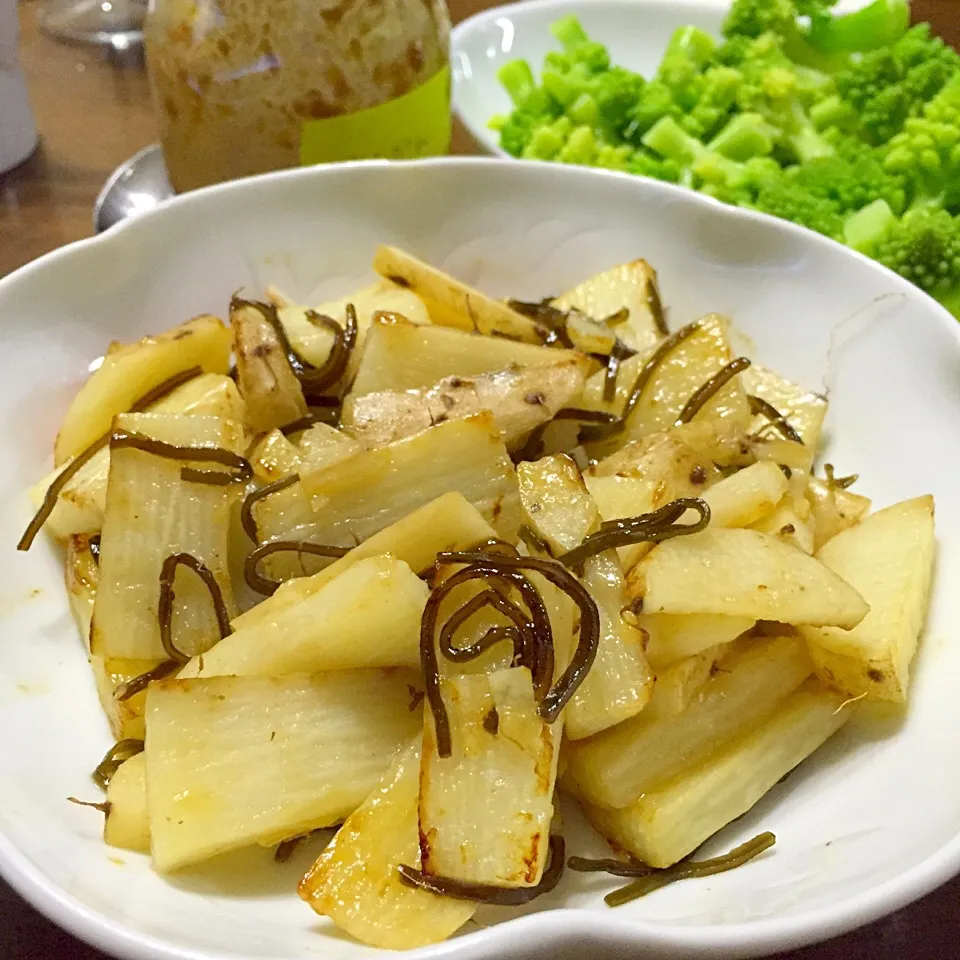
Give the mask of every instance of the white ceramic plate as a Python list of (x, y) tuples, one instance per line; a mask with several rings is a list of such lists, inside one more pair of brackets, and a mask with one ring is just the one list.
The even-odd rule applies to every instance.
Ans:
[[(169, 881), (153, 874), (146, 859), (102, 846), (99, 814), (65, 803), (65, 796), (96, 797), (88, 773), (111, 742), (62, 587), (61, 559), (42, 537), (27, 556), (13, 550), (30, 512), (23, 489), (48, 469), (50, 445), (68, 400), (111, 338), (131, 339), (204, 311), (223, 312), (231, 293), (244, 285), (260, 291), (269, 280), (303, 298), (341, 294), (366, 281), (377, 242), (397, 243), (492, 293), (532, 299), (557, 291), (612, 264), (643, 255), (658, 267), (672, 328), (714, 309), (730, 314), (753, 343), (756, 358), (813, 388), (831, 388), (828, 455), (842, 473), (858, 471), (878, 506), (927, 491), (936, 494), (940, 550), (936, 594), (905, 721), (850, 725), (746, 817), (723, 832), (712, 848), (725, 849), (767, 828), (779, 836), (775, 850), (743, 869), (711, 880), (680, 884), (613, 912), (601, 901), (612, 880), (571, 875), (523, 916), (490, 910), (453, 942), (413, 954), (418, 958), (646, 957), (747, 957), (827, 937), (884, 914), (929, 891), (960, 868), (960, 725), (955, 721), (956, 677), (960, 675), (960, 591), (960, 505), (954, 491), (960, 463), (960, 326), (907, 282), (828, 240), (789, 225), (715, 204), (692, 193), (635, 178), (580, 169), (478, 160), (447, 160), (403, 165), (367, 164), (296, 171), (238, 182), (180, 198), (94, 239), (57, 251), (0, 282), (0, 432), (5, 468), (0, 475), (0, 561), (5, 574), (0, 605), (0, 858), (4, 875), (38, 907), (69, 930), (122, 957), (176, 960), (321, 958), (355, 960), (376, 954), (339, 936), (295, 897), (294, 884), (311, 851), (282, 868), (259, 850)], [(568, 810), (568, 838), (571, 849), (591, 855), (603, 849)]]
[[(453, 100), (456, 111), (477, 143), (491, 154), (505, 156), (496, 133), (487, 126), (492, 116), (511, 112), (511, 101), (497, 79), (497, 71), (507, 60), (526, 59), (538, 76), (546, 52), (560, 48), (548, 30), (550, 24), (566, 14), (575, 14), (591, 36), (608, 47), (612, 62), (639, 72), (648, 77), (655, 72), (671, 34), (680, 26), (694, 25), (718, 37), (730, 0), (530, 0), (492, 9), (461, 22), (452, 32)], [(835, 9), (842, 13), (862, 6), (869, 0), (840, 0)]]

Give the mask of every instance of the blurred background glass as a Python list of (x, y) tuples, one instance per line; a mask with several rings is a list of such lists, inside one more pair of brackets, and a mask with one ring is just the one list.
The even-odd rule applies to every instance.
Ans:
[(142, 29), (147, 7), (146, 0), (45, 0), (38, 15), (40, 27), (46, 33), (64, 41), (98, 44), (122, 50), (141, 43), (143, 38)]
[(18, 45), (19, 35), (16, 0), (0, 0), (0, 174), (19, 164), (33, 152), (37, 143), (37, 133), (28, 97), (25, 79), (20, 66)]

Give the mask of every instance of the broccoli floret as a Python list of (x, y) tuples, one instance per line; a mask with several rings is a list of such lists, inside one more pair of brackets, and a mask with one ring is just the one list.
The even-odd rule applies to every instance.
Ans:
[(615, 67), (596, 78), (593, 96), (597, 105), (598, 122), (605, 139), (620, 141), (626, 131), (634, 121), (634, 111), (642, 97), (647, 83), (641, 75), (619, 67)]
[(627, 170), (633, 174), (679, 184), (683, 170), (680, 165), (671, 160), (663, 158), (645, 149), (639, 149), (634, 151), (627, 163)]
[(798, 12), (794, 0), (735, 0), (722, 26), (723, 35), (728, 38), (740, 37), (749, 38), (756, 38), (766, 33), (771, 33), (783, 37), (796, 30)]
[(882, 199), (897, 213), (903, 212), (906, 201), (906, 192), (903, 178), (885, 169), (882, 157), (868, 147), (855, 140), (845, 140), (838, 145), (835, 154), (790, 169), (791, 181), (815, 196), (832, 201), (843, 214), (859, 210), (875, 200)]
[(684, 113), (674, 100), (672, 92), (661, 80), (654, 80), (646, 84), (637, 103), (630, 113), (630, 122), (624, 132), (624, 138), (638, 146), (644, 134), (660, 120), (665, 117), (680, 118)]
[(585, 125), (576, 127), (572, 130), (556, 158), (560, 163), (594, 166), (600, 150), (603, 145), (598, 142), (594, 132), (591, 127)]
[(535, 133), (540, 127), (551, 124), (560, 110), (545, 92), (537, 87), (529, 64), (521, 59), (504, 64), (497, 76), (514, 103), (514, 110), (509, 116), (496, 118), (502, 148), (512, 156), (521, 157)]
[[(795, 62), (826, 68), (839, 65), (841, 57), (853, 52), (867, 51), (891, 44), (904, 34), (909, 24), (909, 11), (907, 0), (877, 0), (861, 10), (842, 16), (833, 16), (830, 11), (837, 0), (735, 0), (723, 26), (724, 35), (729, 38), (746, 37), (756, 38), (765, 33), (774, 33), (781, 41), (786, 51)], [(803, 26), (800, 18), (806, 18), (809, 26)]]
[(702, 72), (713, 54), (716, 44), (710, 36), (696, 27), (682, 27), (675, 31), (668, 44), (656, 76), (670, 91), (673, 99), (684, 112), (692, 109), (701, 98), (704, 83)]
[(799, 71), (782, 58), (782, 51), (772, 47), (765, 61), (755, 61), (743, 68), (745, 83), (737, 90), (738, 106), (742, 111), (759, 113), (767, 122), (781, 131), (780, 147), (786, 161), (794, 160), (803, 163), (819, 158), (833, 155), (834, 147), (819, 131), (808, 110), (808, 104), (831, 94), (833, 89), (828, 77), (810, 70)]
[(550, 124), (542, 125), (535, 129), (522, 153), (523, 159), (550, 160), (555, 159), (562, 149), (573, 129), (573, 125), (569, 117), (561, 117)]
[(909, 25), (910, 13), (908, 0), (875, 0), (871, 4), (851, 13), (839, 16), (823, 15), (822, 6), (820, 15), (813, 14), (807, 39), (811, 46), (824, 53), (870, 51), (893, 43), (904, 34)]
[(586, 33), (576, 16), (568, 15), (551, 24), (550, 31), (560, 43), (571, 65), (582, 64), (592, 73), (599, 73), (609, 68), (610, 64), (608, 51), (602, 44), (591, 39)]
[(903, 177), (909, 185), (911, 207), (959, 209), (960, 205), (960, 72), (958, 72), (924, 108), (920, 117), (907, 119), (903, 129), (883, 148), (885, 169), (892, 174)]
[(515, 157), (521, 157), (528, 146), (535, 132), (544, 122), (544, 117), (538, 113), (534, 113), (518, 108), (501, 123), (499, 130), (501, 147), (508, 153)]
[(729, 116), (736, 101), (737, 91), (743, 80), (742, 74), (734, 68), (725, 66), (712, 66), (703, 72), (699, 101), (686, 113), (677, 118), (684, 129), (692, 135), (701, 139), (708, 137), (718, 129)]
[(614, 146), (606, 145), (599, 149), (594, 165), (601, 168), (622, 171), (627, 171), (634, 149), (629, 145)]
[[(680, 182), (698, 188), (710, 183), (712, 195), (730, 202), (740, 202), (752, 198), (768, 177), (771, 165), (780, 174), (780, 167), (771, 160), (769, 165), (752, 166), (752, 158), (746, 163), (752, 149), (755, 157), (770, 147), (766, 124), (758, 117), (735, 117), (708, 146), (686, 133), (674, 119), (667, 117), (658, 122), (642, 139), (645, 147), (677, 165), (681, 172)], [(765, 176), (762, 180), (757, 174), (762, 171)], [(733, 159), (722, 151), (737, 157)]]
[(943, 210), (927, 214), (908, 214), (893, 226), (874, 252), (876, 259), (925, 291), (939, 301), (960, 319), (960, 220)]
[(815, 196), (784, 179), (770, 183), (761, 188), (753, 202), (749, 206), (756, 210), (796, 223), (832, 238), (836, 238), (842, 233), (843, 219), (836, 205), (830, 200)]
[(911, 30), (891, 46), (865, 54), (858, 61), (836, 75), (836, 84), (840, 95), (859, 117), (861, 135), (872, 143), (882, 144), (895, 135), (909, 117), (918, 115), (924, 106), (960, 69), (960, 56), (937, 38), (930, 36), (928, 25), (921, 25)]

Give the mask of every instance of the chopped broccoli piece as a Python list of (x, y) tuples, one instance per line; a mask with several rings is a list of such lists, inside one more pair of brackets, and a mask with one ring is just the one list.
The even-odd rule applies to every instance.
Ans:
[(742, 74), (734, 68), (725, 66), (710, 66), (703, 73), (699, 100), (688, 112), (677, 117), (680, 124), (688, 133), (701, 139), (708, 137), (716, 131), (729, 116), (736, 102), (737, 90), (743, 79)]
[[(831, 9), (837, 0), (735, 0), (723, 26), (724, 35), (729, 38), (745, 37), (755, 38), (770, 32), (780, 39), (786, 51), (795, 62), (824, 68), (837, 63), (836, 55), (867, 51), (893, 43), (907, 31), (909, 23), (909, 8), (906, 0), (878, 0), (855, 12), (840, 16), (832, 16)], [(806, 18), (810, 23), (806, 28), (800, 18)]]
[(924, 106), (960, 69), (960, 55), (946, 46), (941, 40), (930, 36), (928, 25), (921, 25), (911, 30), (891, 46), (868, 53), (836, 75), (837, 90), (844, 101), (850, 105), (859, 118), (861, 135), (871, 143), (882, 144), (895, 135), (909, 117), (918, 115)]
[(760, 114), (742, 113), (733, 118), (708, 144), (708, 148), (732, 160), (744, 161), (752, 157), (765, 156), (771, 153), (775, 144), (778, 131), (766, 122)]
[(885, 240), (896, 223), (896, 216), (886, 201), (879, 198), (848, 217), (843, 226), (843, 241), (850, 247), (871, 256), (879, 244)]
[(564, 52), (570, 59), (573, 64), (582, 64), (595, 74), (608, 69), (610, 63), (608, 51), (602, 44), (591, 39), (586, 33), (576, 16), (568, 15), (552, 23), (550, 29), (552, 34), (560, 43)]
[(939, 301), (956, 316), (960, 317), (960, 219), (942, 210), (927, 214), (908, 214), (893, 226), (877, 247), (874, 256), (882, 263), (919, 287)]
[(523, 159), (554, 160), (562, 149), (574, 127), (569, 117), (562, 117), (547, 125), (542, 125), (534, 131), (522, 153)]
[(763, 186), (750, 206), (754, 209), (798, 224), (830, 237), (835, 238), (842, 233), (843, 218), (834, 203), (827, 199), (817, 197), (783, 180)]
[(885, 169), (881, 155), (856, 141), (849, 140), (841, 142), (833, 156), (815, 160), (793, 168), (789, 171), (792, 182), (814, 195), (832, 201), (842, 213), (848, 213), (859, 210), (876, 199), (882, 199), (897, 213), (903, 212), (906, 202), (906, 192), (903, 178)]
[(887, 171), (906, 179), (910, 190), (910, 205), (915, 208), (942, 207), (952, 210), (960, 208), (960, 71), (958, 71), (936, 96), (923, 109), (921, 116), (907, 120), (902, 131), (895, 136), (882, 149), (885, 156), (884, 165)]
[(602, 146), (598, 141), (591, 127), (584, 125), (573, 129), (556, 158), (559, 162), (571, 164), (586, 165), (594, 165)]
[(905, 33), (909, 25), (910, 13), (907, 0), (875, 0), (871, 4), (851, 13), (839, 16), (813, 17), (808, 39), (813, 47), (825, 53), (870, 51), (893, 43)]
[(642, 149), (637, 149), (627, 162), (627, 170), (634, 174), (674, 183), (679, 183), (682, 175), (682, 169), (680, 165), (671, 160), (660, 157), (649, 151)]

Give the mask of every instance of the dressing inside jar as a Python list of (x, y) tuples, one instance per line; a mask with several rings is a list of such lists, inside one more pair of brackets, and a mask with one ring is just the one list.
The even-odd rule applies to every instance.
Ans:
[(172, 186), (179, 192), (238, 177), (305, 164), (370, 157), (406, 158), (446, 153), (450, 141), (449, 20), (444, 0), (152, 0), (145, 27), (149, 74), (159, 121), (160, 137)]

